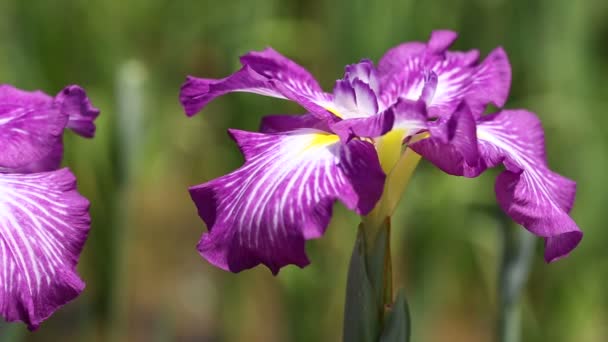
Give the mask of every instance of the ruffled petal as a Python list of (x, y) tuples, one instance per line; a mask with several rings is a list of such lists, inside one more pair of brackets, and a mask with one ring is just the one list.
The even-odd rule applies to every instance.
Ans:
[(447, 119), (443, 118), (433, 123), (429, 124), (429, 129), (430, 137), (410, 145), (413, 150), (434, 164), (448, 174), (457, 175), (471, 175), (472, 169), (477, 167), (479, 156), (478, 144), (476, 134), (476, 124), (469, 107), (463, 102), (452, 116)]
[(62, 135), (68, 119), (67, 115), (60, 111), (51, 97), (39, 91), (29, 92), (20, 90), (8, 85), (2, 85), (0, 89), (0, 141), (2, 145), (2, 153), (0, 153), (0, 172), (36, 172), (56, 169), (61, 161), (62, 149)]
[(333, 102), (327, 109), (338, 117), (344, 119), (365, 118), (373, 116), (387, 109), (378, 101), (379, 87), (379, 82), (376, 69), (370, 60), (364, 59), (358, 63), (345, 66), (345, 74), (343, 78), (336, 81), (333, 93), (334, 97)]
[(305, 240), (320, 237), (324, 232), (329, 222), (333, 204), (337, 199), (359, 214), (368, 214), (381, 196), (385, 177), (380, 167), (377, 155), (372, 144), (356, 139), (346, 144), (340, 143), (338, 137), (319, 130), (304, 129), (278, 134), (263, 134), (232, 130), (231, 134), (239, 145), (246, 159), (244, 166), (225, 176), (191, 188), (190, 193), (201, 217), (207, 224), (209, 232), (204, 234), (198, 246), (200, 254), (211, 263), (223, 269), (238, 272), (263, 263), (275, 274), (285, 265), (294, 264), (304, 268), (309, 262), (305, 250)]
[(66, 86), (55, 98), (61, 112), (68, 115), (67, 129), (68, 127), (81, 136), (90, 138), (94, 136), (96, 128), (94, 121), (98, 116), (100, 112), (97, 108), (93, 107), (84, 89), (76, 85)]
[(497, 198), (501, 208), (517, 222), (533, 233), (546, 239), (545, 261), (550, 262), (565, 256), (576, 247), (584, 235), (569, 215), (576, 194), (576, 183), (550, 170), (546, 164), (543, 129), (540, 122), (534, 114), (524, 110), (504, 110), (498, 113), (481, 117), (477, 122), (476, 133), (479, 159), (475, 162), (462, 157), (464, 149), (462, 143), (468, 135), (468, 141), (464, 146), (469, 146), (472, 138), (469, 125), (471, 121), (467, 119), (466, 129), (456, 130), (454, 135), (448, 140), (440, 139), (442, 132), (450, 132), (445, 127), (440, 129), (431, 129), (431, 138), (413, 144), (412, 148), (446, 172), (467, 177), (475, 177), (487, 169), (503, 164), (506, 170), (498, 176), (495, 187)]
[(75, 179), (69, 170), (63, 169), (58, 171), (23, 175), (19, 174), (0, 174), (0, 312), (7, 321), (24, 321), (32, 331), (61, 306), (73, 299), (83, 290), (84, 284), (76, 272), (76, 265), (90, 226), (88, 210), (89, 202), (77, 193)]
[[(429, 115), (436, 117), (447, 116), (451, 115), (462, 101), (466, 101), (470, 107), (474, 116), (480, 116), (489, 102), (501, 108), (507, 99), (511, 80), (511, 68), (506, 54), (502, 48), (498, 48), (491, 52), (481, 64), (477, 63), (479, 53), (475, 50), (464, 52), (454, 52), (446, 51), (456, 37), (455, 32), (445, 31), (434, 31), (428, 44), (414, 43), (406, 43), (389, 50), (379, 63), (378, 70), (381, 81), (381, 103), (388, 105), (400, 98), (405, 98), (411, 100), (425, 100), (429, 107)], [(429, 78), (434, 73), (437, 79)]]
[(203, 109), (212, 99), (231, 92), (247, 92), (296, 101), (310, 112), (323, 118), (332, 118), (333, 116), (325, 109), (332, 100), (331, 95), (324, 93), (314, 78), (304, 68), (270, 48), (258, 52), (252, 52), (240, 58), (243, 68), (226, 78), (217, 80), (188, 77), (186, 81), (182, 86), (180, 93), (180, 100), (187, 114), (191, 116)]
[(461, 101), (465, 100), (475, 116), (480, 116), (484, 111), (486, 106), (491, 103), (498, 107), (502, 107), (505, 103), (509, 92), (511, 80), (511, 70), (507, 55), (502, 48), (497, 48), (491, 52), (481, 64), (471, 66), (467, 65), (470, 61), (462, 55), (447, 54), (444, 60), (433, 65), (431, 69), (438, 75), (437, 87), (429, 108), (429, 113), (434, 116), (439, 116), (452, 113)]
[(551, 262), (567, 255), (576, 247), (584, 235), (569, 215), (576, 194), (576, 183), (550, 170), (547, 165), (545, 156), (544, 135), (541, 123), (533, 113), (523, 110), (505, 110), (496, 114), (484, 116), (478, 124), (478, 136), (482, 160), (479, 166), (482, 170), (502, 162), (506, 170), (498, 176), (496, 183), (496, 192), (498, 201), (504, 211), (510, 215), (514, 220), (535, 234), (546, 239), (545, 260)]
[(359, 62), (360, 63), (348, 65), (345, 68), (345, 74), (344, 79), (351, 82), (357, 79), (368, 85), (374, 93), (379, 92), (379, 82), (376, 69), (372, 61), (367, 59), (364, 59)]

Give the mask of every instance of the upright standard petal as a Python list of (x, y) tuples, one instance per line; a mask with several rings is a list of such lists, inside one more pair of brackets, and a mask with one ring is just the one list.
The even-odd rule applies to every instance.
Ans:
[(96, 128), (94, 122), (100, 113), (99, 109), (93, 107), (84, 89), (76, 85), (72, 85), (67, 87), (66, 87), (56, 96), (55, 100), (59, 107), (60, 111), (69, 116), (68, 117), (67, 128), (69, 128), (81, 136), (90, 138), (94, 136)]
[(381, 80), (381, 102), (390, 104), (400, 98), (405, 98), (411, 100), (423, 100), (427, 103), (429, 114), (434, 117), (449, 116), (455, 111), (460, 102), (467, 101), (474, 115), (478, 116), (482, 114), (486, 105), (492, 103), (499, 107), (503, 106), (508, 95), (511, 79), (511, 71), (509, 62), (505, 52), (502, 48), (498, 48), (491, 52), (482, 63), (476, 63), (479, 55), (476, 50), (465, 52), (454, 52), (446, 51), (456, 37), (455, 33), (448, 31), (435, 31), (431, 36), (429, 43), (425, 45), (420, 43), (407, 43), (389, 50), (379, 63), (378, 69)]
[(225, 176), (191, 188), (190, 193), (201, 217), (207, 224), (209, 232), (204, 234), (198, 246), (200, 254), (211, 263), (223, 269), (238, 272), (263, 263), (275, 274), (285, 265), (294, 264), (304, 268), (309, 262), (305, 250), (305, 240), (320, 237), (328, 225), (334, 201), (339, 200), (349, 208), (363, 215), (370, 211), (381, 196), (385, 177), (380, 167), (377, 155), (371, 143), (353, 139), (347, 144), (340, 143), (337, 136), (315, 129), (301, 129), (277, 134), (263, 134), (232, 130), (231, 135), (237, 142), (246, 158), (244, 166)]
[(222, 95), (232, 92), (247, 92), (291, 100), (299, 103), (311, 113), (323, 118), (332, 118), (331, 114), (325, 109), (332, 100), (331, 95), (324, 93), (314, 78), (304, 68), (270, 48), (257, 52), (253, 52), (241, 57), (242, 68), (235, 73), (223, 79), (207, 79), (188, 77), (186, 81), (182, 86), (180, 93), (180, 100), (187, 115), (191, 116), (199, 112), (212, 100)]
[(0, 174), (0, 312), (7, 321), (24, 321), (30, 330), (36, 329), (42, 321), (48, 317), (61, 306), (76, 297), (84, 289), (84, 284), (76, 272), (76, 265), (90, 226), (88, 210), (89, 202), (77, 193), (75, 179), (69, 170), (63, 169), (58, 171), (29, 174)]
[(62, 134), (68, 120), (68, 116), (60, 111), (51, 97), (39, 91), (31, 92), (23, 91), (8, 85), (1, 85), (0, 90), (0, 143), (2, 147), (2, 153), (0, 153), (0, 171), (7, 172), (36, 172), (56, 169), (61, 161), (62, 149)]

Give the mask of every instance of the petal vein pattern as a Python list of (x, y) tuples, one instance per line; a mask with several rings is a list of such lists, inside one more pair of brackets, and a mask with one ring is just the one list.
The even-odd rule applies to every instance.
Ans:
[(550, 170), (546, 163), (544, 148), (544, 135), (540, 121), (534, 114), (521, 110), (506, 110), (497, 114), (484, 117), (477, 127), (481, 153), (484, 158), (482, 167), (490, 167), (502, 161), (507, 169), (497, 177), (496, 192), (499, 204), (513, 219), (537, 235), (545, 237), (546, 241), (545, 260), (551, 262), (565, 256), (579, 244), (583, 234), (568, 214), (573, 206), (576, 190), (576, 183)]
[[(379, 62), (378, 70), (381, 81), (381, 100), (384, 106), (389, 106), (399, 98), (403, 98), (414, 101), (423, 100), (427, 103), (429, 114), (434, 117), (449, 116), (458, 106), (461, 101), (466, 100), (476, 116), (481, 115), (486, 105), (492, 103), (499, 107), (503, 106), (508, 95), (511, 81), (511, 70), (507, 55), (502, 48), (494, 49), (482, 62), (478, 63), (479, 52), (475, 50), (464, 52), (453, 52), (447, 50), (457, 36), (454, 32), (444, 31), (434, 31), (428, 44), (418, 43), (406, 43), (389, 50)], [(429, 78), (428, 74), (437, 76)]]
[(5, 319), (9, 321), (21, 320), (25, 322), (31, 330), (36, 329), (42, 321), (52, 314), (57, 308), (76, 297), (84, 289), (84, 284), (77, 274), (75, 268), (89, 229), (88, 201), (75, 191), (75, 179), (69, 170), (63, 169), (58, 171), (22, 175), (16, 174), (0, 174), (0, 311)]
[(264, 263), (275, 275), (284, 265), (293, 264), (303, 267), (309, 263), (305, 253), (305, 240), (321, 237), (329, 222), (333, 203), (339, 199), (349, 208), (363, 214), (371, 210), (381, 195), (384, 178), (376, 153), (370, 143), (357, 140), (342, 145), (337, 136), (313, 129), (301, 129), (279, 134), (263, 134), (232, 130), (231, 134), (241, 148), (246, 160), (243, 167), (227, 175), (190, 189), (191, 195), (209, 229), (199, 242), (198, 249), (202, 256), (218, 267), (236, 272)]

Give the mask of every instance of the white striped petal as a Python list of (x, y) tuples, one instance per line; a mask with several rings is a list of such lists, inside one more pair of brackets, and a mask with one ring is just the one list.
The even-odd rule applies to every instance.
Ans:
[(293, 264), (303, 267), (309, 263), (304, 250), (305, 241), (322, 235), (330, 219), (333, 203), (339, 199), (348, 207), (364, 215), (371, 210), (381, 195), (384, 178), (373, 144), (357, 140), (342, 145), (337, 136), (313, 129), (300, 129), (293, 131), (271, 134), (230, 131), (246, 157), (245, 165), (230, 174), (191, 188), (191, 195), (210, 231), (202, 237), (198, 247), (202, 256), (218, 267), (235, 272), (263, 263), (275, 273), (284, 265)]
[(76, 297), (84, 289), (84, 284), (77, 274), (75, 268), (89, 229), (88, 201), (77, 193), (74, 175), (67, 169), (57, 171), (31, 174), (0, 174), (0, 312), (7, 321), (23, 321), (32, 330), (62, 305)]

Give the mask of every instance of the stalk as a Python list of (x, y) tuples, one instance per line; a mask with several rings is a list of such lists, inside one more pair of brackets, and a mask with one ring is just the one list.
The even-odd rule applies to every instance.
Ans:
[(499, 305), (497, 337), (497, 342), (517, 342), (521, 341), (521, 310), (520, 305), (522, 290), (528, 278), (530, 268), (534, 250), (534, 244), (535, 240), (534, 236), (524, 229), (516, 229), (505, 223), (502, 230), (503, 253), (500, 267), (498, 287), (499, 301)]

